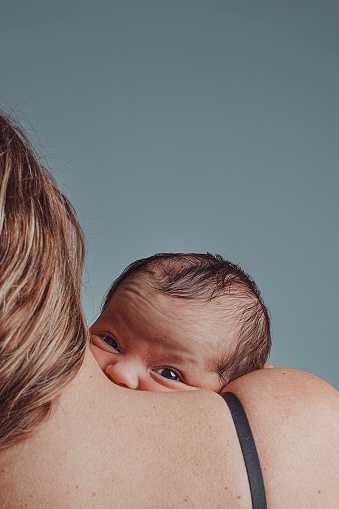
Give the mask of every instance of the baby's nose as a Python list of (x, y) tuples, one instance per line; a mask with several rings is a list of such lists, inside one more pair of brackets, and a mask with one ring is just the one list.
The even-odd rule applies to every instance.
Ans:
[(105, 374), (116, 384), (123, 387), (135, 390), (139, 389), (139, 379), (136, 366), (131, 363), (125, 362), (117, 362), (114, 364), (108, 365), (105, 370)]

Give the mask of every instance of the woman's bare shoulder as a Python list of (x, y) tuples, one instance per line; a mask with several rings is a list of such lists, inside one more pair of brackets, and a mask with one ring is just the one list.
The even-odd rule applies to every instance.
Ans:
[(337, 390), (329, 384), (316, 376), (306, 372), (294, 369), (286, 368), (273, 368), (256, 371), (239, 378), (228, 384), (224, 391), (234, 392), (243, 402), (250, 412), (253, 408), (281, 408), (282, 411), (288, 407), (294, 407), (296, 412), (299, 408), (303, 412), (307, 409), (313, 408), (314, 412), (323, 412), (325, 408), (328, 411), (335, 413), (339, 411), (339, 394)]
[[(176, 393), (157, 393), (134, 391), (115, 386), (107, 379), (89, 356), (79, 374), (64, 392), (56, 404), (50, 420), (36, 435), (4, 457), (3, 463), (6, 474), (0, 481), (0, 504), (9, 509), (17, 508), (23, 500), (30, 507), (39, 507), (38, 501), (44, 500), (46, 507), (63, 507), (68, 509), (103, 507), (111, 504), (113, 499), (115, 507), (171, 507), (175, 506), (200, 507), (239, 507), (239, 496), (246, 507), (251, 499), (245, 470), (231, 417), (225, 405), (219, 406), (220, 395), (203, 391), (192, 391)], [(11, 493), (3, 501), (1, 493)]]
[(339, 393), (331, 385), (311, 374), (293, 369), (273, 368), (251, 373), (230, 383), (225, 390), (236, 394), (243, 404), (251, 426), (262, 467), (266, 489), (272, 507), (325, 507), (336, 508), (339, 497)]
[[(232, 382), (226, 389), (236, 394), (243, 404), (251, 426), (263, 472), (269, 507), (322, 507), (335, 508), (339, 497), (338, 487), (339, 453), (339, 394), (334, 388), (314, 375), (293, 369), (273, 368), (251, 373)], [(206, 391), (191, 391), (179, 393), (157, 393), (132, 391), (112, 386), (105, 376), (99, 378), (96, 363), (92, 367), (96, 375), (91, 380), (96, 380), (94, 384), (89, 384), (97, 393), (95, 397), (91, 396), (89, 406), (92, 417), (95, 403), (98, 410), (104, 408), (96, 425), (115, 430), (123, 426), (122, 442), (126, 434), (140, 436), (138, 441), (143, 464), (151, 462), (155, 470), (163, 470), (163, 456), (157, 453), (160, 449), (173, 462), (180, 461), (180, 477), (172, 476), (177, 486), (184, 482), (194, 491), (190, 469), (182, 466), (182, 457), (186, 459), (199, 470), (200, 487), (206, 500), (209, 490), (214, 501), (221, 500), (220, 486), (233, 486), (245, 500), (249, 495), (247, 478), (234, 425), (227, 407), (220, 395)], [(174, 496), (167, 484), (159, 483), (156, 476), (149, 480), (151, 486), (155, 481), (163, 496)], [(120, 409), (116, 419), (112, 421), (112, 405)], [(134, 457), (135, 451), (128, 445), (128, 454)], [(122, 416), (134, 414), (134, 420)], [(99, 383), (100, 391), (94, 388)], [(126, 463), (126, 471), (130, 468)]]
[[(18, 501), (28, 503), (28, 507), (38, 507), (42, 499), (51, 507), (79, 508), (102, 507), (114, 499), (116, 506), (130, 506), (148, 507), (151, 499), (154, 506), (237, 507), (250, 507), (250, 495), (245, 468), (233, 422), (225, 402), (218, 394), (205, 391), (191, 391), (179, 393), (156, 393), (133, 391), (115, 386), (105, 377), (89, 353), (81, 372), (66, 389), (56, 404), (50, 420), (34, 437), (4, 457), (1, 493), (7, 493), (2, 506), (10, 508), (19, 507)], [(338, 411), (338, 393), (326, 383), (311, 375), (293, 370), (281, 370), (269, 369), (247, 375), (229, 384), (227, 389), (235, 393), (243, 403), (254, 435), (263, 472), (269, 507), (324, 507), (335, 508), (339, 494), (336, 481), (339, 454), (333, 425), (329, 423)]]

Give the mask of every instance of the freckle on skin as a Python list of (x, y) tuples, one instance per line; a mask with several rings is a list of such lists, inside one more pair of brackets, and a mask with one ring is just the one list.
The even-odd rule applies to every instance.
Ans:
[(226, 490), (229, 488), (227, 487), (223, 488)]
[(76, 489), (78, 489), (78, 485), (76, 485)]
[(93, 497), (97, 495), (96, 494), (94, 491), (92, 494)]

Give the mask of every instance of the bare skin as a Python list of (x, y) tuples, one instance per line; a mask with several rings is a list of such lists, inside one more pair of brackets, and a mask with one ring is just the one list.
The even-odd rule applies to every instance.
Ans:
[[(245, 468), (233, 423), (227, 407), (219, 395), (206, 391), (192, 391), (167, 393), (134, 391), (110, 383), (88, 351), (82, 370), (63, 392), (49, 421), (32, 437), (0, 454), (0, 506), (5, 509), (37, 508), (70, 509), (186, 507), (205, 508), (251, 508), (250, 494)], [(250, 421), (262, 467), (269, 508), (336, 509), (339, 496), (339, 439), (338, 434), (339, 396), (336, 390), (314, 376), (293, 370), (267, 369), (247, 375), (231, 383), (227, 389), (237, 394), (244, 406)]]

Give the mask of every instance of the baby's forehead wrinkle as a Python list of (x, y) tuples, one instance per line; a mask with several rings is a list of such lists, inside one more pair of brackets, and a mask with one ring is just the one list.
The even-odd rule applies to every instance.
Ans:
[[(176, 326), (178, 330), (180, 330), (183, 320), (174, 315), (171, 314), (168, 309), (163, 306), (158, 306), (154, 303), (154, 299), (150, 296), (141, 288), (134, 286), (130, 286), (129, 288), (127, 284), (121, 290), (116, 292), (116, 298), (127, 299), (129, 303), (135, 310), (135, 316), (137, 316), (138, 303), (135, 299), (136, 296), (141, 299), (141, 302), (145, 305), (149, 306), (156, 314), (164, 317), (169, 324), (173, 323), (173, 319), (176, 318)], [(173, 338), (167, 338), (166, 331), (157, 331), (159, 323), (163, 326), (165, 326), (160, 317), (154, 325), (154, 343), (158, 337), (159, 343), (163, 343), (167, 340), (169, 342), (173, 342)], [(189, 353), (190, 351), (188, 342), (176, 340), (176, 348), (180, 348), (181, 352)], [(146, 317), (142, 316), (145, 320), (146, 323)], [(152, 325), (150, 322), (148, 325)]]
[[(148, 304), (153, 309), (158, 313), (170, 319), (177, 318), (178, 312), (184, 309), (186, 313), (189, 312), (190, 303), (197, 302), (193, 300), (187, 301), (183, 303), (176, 298), (165, 295), (162, 294), (155, 289), (140, 283), (134, 284), (126, 282), (121, 286), (120, 293), (124, 292), (129, 293), (140, 298)], [(174, 314), (171, 312), (174, 306), (175, 308)], [(116, 293), (118, 295), (119, 288)], [(168, 303), (168, 307), (164, 302)], [(199, 306), (203, 306), (201, 302)], [(182, 317), (183, 321), (184, 321), (183, 315)]]
[(129, 302), (137, 308), (137, 303), (133, 301), (136, 296), (146, 303), (154, 310), (158, 313), (163, 315), (169, 318), (173, 318), (168, 313), (161, 310), (154, 302), (154, 297), (158, 297), (155, 291), (153, 296), (148, 296), (144, 287), (143, 289), (137, 286), (128, 285), (126, 282), (123, 287), (122, 286), (119, 292), (119, 288), (116, 293), (117, 297), (121, 296), (121, 294), (126, 293), (125, 298), (128, 298), (127, 295), (130, 294), (134, 297), (133, 298), (129, 298)]
[[(192, 325), (192, 327), (198, 324), (205, 332), (205, 338), (211, 332), (211, 340), (205, 348), (217, 349), (217, 355), (210, 355), (209, 359), (213, 358), (213, 364), (219, 361), (221, 356), (231, 348), (233, 350), (236, 338), (241, 326), (241, 316), (244, 305), (244, 299), (223, 294), (207, 302), (201, 299), (181, 299), (172, 295), (160, 293), (148, 284), (148, 278), (129, 278), (121, 284), (116, 291), (112, 298), (121, 297), (128, 300), (133, 307), (137, 308), (139, 303), (135, 301), (135, 297), (139, 298), (157, 313), (168, 321), (175, 319), (177, 328), (183, 330)], [(216, 335), (218, 336), (216, 345)], [(165, 303), (172, 304), (167, 306)], [(184, 338), (182, 343), (185, 343)]]

